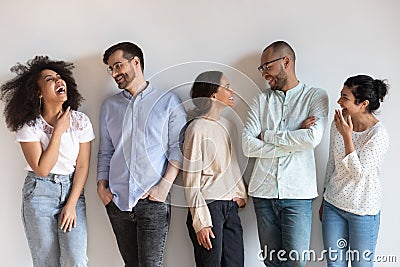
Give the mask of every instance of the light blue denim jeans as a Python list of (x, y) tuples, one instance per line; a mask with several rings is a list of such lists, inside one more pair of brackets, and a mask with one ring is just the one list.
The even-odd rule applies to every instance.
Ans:
[(312, 214), (312, 203), (313, 199), (269, 199), (253, 197), (253, 201), (257, 220), (257, 224), (261, 251), (258, 255), (259, 259), (264, 261), (264, 264), (269, 267), (304, 267), (307, 261), (310, 241)]
[(337, 267), (341, 266), (346, 267), (348, 266), (348, 261), (351, 261), (351, 267), (366, 267), (373, 266), (374, 253), (379, 230), (380, 220), (380, 212), (376, 215), (368, 215), (362, 216), (347, 212), (336, 207), (324, 200), (324, 204), (322, 220), (322, 228), (324, 247), (325, 251), (327, 251), (326, 256), (328, 266)]
[(73, 179), (73, 173), (69, 175), (62, 175), (50, 174), (45, 177), (41, 177), (32, 172), (28, 172), (23, 188), (22, 218), (24, 225), (26, 235), (30, 249), (34, 266), (41, 267), (54, 267), (61, 266), (65, 267), (74, 266), (87, 266), (87, 234), (86, 209), (84, 193), (82, 192), (77, 203), (76, 208), (77, 223), (75, 228), (70, 231), (65, 232), (60, 229), (59, 215), (68, 199), (72, 185)]

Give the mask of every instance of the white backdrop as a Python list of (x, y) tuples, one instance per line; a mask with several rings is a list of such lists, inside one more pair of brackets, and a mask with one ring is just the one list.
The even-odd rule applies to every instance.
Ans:
[[(162, 1), (158, 0), (136, 1), (115, 0), (111, 1), (74, 1), (26, 0), (10, 1), (0, 0), (0, 51), (1, 55), (0, 76), (1, 83), (13, 77), (8, 69), (17, 62), (23, 62), (39, 54), (74, 62), (76, 66), (74, 73), (81, 92), (86, 100), (80, 110), (88, 114), (91, 119), (98, 138), (98, 113), (103, 99), (117, 91), (102, 62), (102, 53), (109, 46), (120, 41), (133, 41), (143, 48), (145, 55), (145, 75), (158, 78), (156, 84), (167, 89), (194, 78), (194, 73), (178, 67), (162, 71), (174, 65), (196, 61), (213, 61), (212, 67), (227, 71), (233, 87), (242, 98), (234, 109), (242, 120), (246, 111), (245, 102), (255, 94), (257, 86), (263, 88), (265, 84), (257, 70), (261, 50), (270, 42), (281, 39), (291, 43), (297, 54), (297, 77), (305, 83), (326, 89), (330, 95), (331, 117), (344, 80), (351, 75), (365, 73), (377, 78), (387, 78), (391, 86), (390, 93), (383, 105), (379, 118), (386, 126), (391, 137), (391, 145), (383, 167), (382, 178), (384, 197), (381, 220), (381, 227), (376, 254), (384, 256), (396, 256), (400, 262), (400, 248), (398, 244), (398, 208), (394, 205), (398, 200), (397, 151), (400, 147), (397, 137), (399, 130), (395, 117), (400, 115), (398, 106), (400, 79), (399, 71), (400, 53), (399, 16), (400, 2), (396, 0), (380, 0), (326, 1), (312, 0), (298, 1), (244, 0)], [(0, 223), (0, 266), (31, 266), (31, 260), (20, 217), (21, 191), (25, 173), (23, 169), (26, 164), (18, 144), (14, 142), (14, 133), (8, 132), (2, 116), (0, 131), (1, 141), (0, 165), (2, 185), (0, 191), (3, 205)], [(100, 139), (96, 138), (93, 144), (90, 173), (86, 188), (89, 239), (88, 247), (89, 267), (123, 266), (105, 210), (97, 196), (95, 183), (98, 145)], [(193, 266), (193, 255), (185, 224), (187, 209), (174, 206), (165, 257), (165, 267), (182, 267)], [(246, 266), (263, 266), (257, 258), (258, 243), (254, 211), (251, 202), (240, 213), (244, 230)], [(320, 192), (327, 158), (328, 144), (328, 130), (316, 151)], [(314, 215), (311, 247), (318, 252), (322, 250), (321, 227), (317, 214), (321, 196), (314, 202)], [(176, 90), (182, 99), (188, 99), (188, 89), (183, 86)], [(375, 266), (399, 266), (395, 263), (379, 263)], [(323, 266), (324, 262), (312, 262), (307, 266)], [(1, 113), (5, 105), (0, 104)]]

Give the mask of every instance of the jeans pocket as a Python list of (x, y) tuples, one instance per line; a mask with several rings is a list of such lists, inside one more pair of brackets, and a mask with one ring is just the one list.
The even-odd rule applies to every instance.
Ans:
[(112, 200), (106, 204), (105, 206), (106, 210), (107, 208), (108, 210), (113, 203), (113, 200)]
[(149, 197), (145, 199), (147, 200), (147, 201), (151, 203), (158, 204), (164, 204), (167, 202), (164, 202), (156, 200), (151, 200)]
[(23, 190), (23, 197), (26, 201), (27, 200), (33, 197), (35, 190), (37, 187), (37, 179), (30, 177), (26, 177), (23, 187), (22, 192)]
[(106, 210), (107, 215), (111, 218), (111, 217), (115, 217), (117, 214), (116, 208), (113, 202), (113, 200), (112, 200), (104, 206)]

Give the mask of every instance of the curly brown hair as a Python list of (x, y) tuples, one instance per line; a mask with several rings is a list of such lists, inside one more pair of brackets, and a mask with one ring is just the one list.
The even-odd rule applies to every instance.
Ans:
[(59, 74), (65, 82), (67, 86), (67, 101), (62, 104), (65, 110), (69, 105), (72, 110), (77, 110), (83, 100), (83, 98), (77, 90), (77, 85), (73, 76), (72, 70), (74, 67), (72, 63), (63, 61), (50, 60), (48, 56), (36, 56), (32, 59), (27, 61), (25, 65), (18, 63), (14, 66), (10, 68), (11, 72), (15, 73), (17, 76), (1, 85), (0, 92), (0, 98), (5, 104), (4, 114), (7, 126), (11, 131), (17, 131), (26, 123), (33, 121), (40, 115), (41, 109), (40, 105), (38, 81), (41, 73), (44, 69), (52, 70)]

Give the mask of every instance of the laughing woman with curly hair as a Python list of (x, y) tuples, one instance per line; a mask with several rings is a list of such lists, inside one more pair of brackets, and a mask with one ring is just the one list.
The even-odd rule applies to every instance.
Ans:
[(90, 120), (84, 113), (76, 111), (83, 99), (78, 91), (72, 72), (73, 64), (68, 62), (51, 60), (46, 56), (37, 56), (24, 65), (19, 63), (10, 69), (17, 76), (1, 85), (0, 99), (5, 102), (4, 114), (8, 128), (16, 133), (16, 141), (19, 142), (28, 165), (26, 168), (27, 174), (23, 188), (22, 217), (26, 235), (30, 249), (34, 266), (87, 266), (87, 258), (86, 254), (87, 244), (86, 213), (85, 199), (83, 189), (88, 176), (91, 141), (95, 138)]

